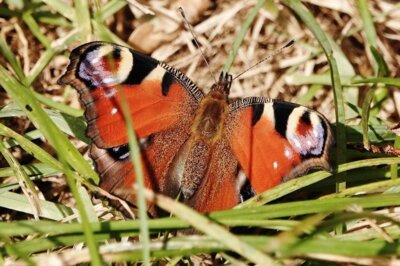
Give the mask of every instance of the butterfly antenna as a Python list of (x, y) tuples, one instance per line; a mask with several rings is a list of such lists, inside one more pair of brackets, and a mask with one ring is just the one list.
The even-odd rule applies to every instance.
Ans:
[(179, 7), (179, 10), (184, 21), (186, 27), (190, 32), (193, 38), (194, 42), (196, 46), (199, 50), (203, 58), (203, 59), (207, 66), (208, 70), (210, 74), (214, 80), (215, 83), (217, 83), (217, 81), (215, 77), (215, 75), (212, 71), (208, 62), (202, 50), (195, 34), (190, 23), (188, 21), (185, 15), (184, 11), (182, 7)]
[(295, 40), (293, 39), (288, 42), (288, 43), (276, 50), (271, 54), (262, 59), (255, 64), (243, 71), (233, 78), (232, 80), (234, 80), (236, 79), (251, 69), (264, 62), (265, 61), (270, 59), (276, 55), (280, 53), (285, 49), (291, 47), (295, 42)]

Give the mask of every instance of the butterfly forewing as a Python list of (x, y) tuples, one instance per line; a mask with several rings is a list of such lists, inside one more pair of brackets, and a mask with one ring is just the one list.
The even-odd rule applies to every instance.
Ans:
[(107, 148), (119, 146), (127, 143), (126, 128), (120, 105), (121, 98), (125, 97), (129, 105), (131, 114), (138, 137), (143, 137), (167, 129), (180, 122), (196, 110), (199, 101), (202, 97), (201, 91), (186, 77), (178, 71), (150, 57), (145, 56), (128, 48), (112, 44), (100, 42), (93, 42), (79, 47), (72, 51), (70, 64), (65, 75), (60, 79), (61, 83), (70, 84), (80, 92), (80, 99), (85, 109), (85, 116), (88, 123), (87, 134), (98, 147)]
[(260, 193), (278, 184), (283, 181), (300, 175), (312, 168), (319, 168), (330, 169), (328, 161), (329, 150), (333, 142), (331, 128), (325, 118), (317, 112), (302, 106), (286, 102), (272, 100), (260, 97), (253, 97), (239, 100), (231, 104), (231, 109), (227, 124), (227, 128), (233, 132), (230, 141), (232, 149), (242, 168), (249, 179), (255, 192)]

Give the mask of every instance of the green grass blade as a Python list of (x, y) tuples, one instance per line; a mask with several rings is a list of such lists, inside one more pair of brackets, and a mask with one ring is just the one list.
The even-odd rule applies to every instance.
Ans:
[(90, 41), (92, 29), (91, 31), (91, 18), (89, 8), (89, 2), (85, 0), (74, 0), (74, 4), (76, 17), (76, 26), (79, 28), (81, 40), (82, 42), (86, 42)]
[(128, 2), (124, 0), (112, 0), (108, 2), (98, 10), (96, 12), (94, 16), (94, 17), (99, 19), (99, 23), (101, 21), (103, 21), (109, 17), (112, 16), (128, 4)]
[[(356, 74), (355, 70), (338, 44), (337, 45), (330, 35), (326, 35), (329, 41), (333, 52), (333, 56), (337, 62), (338, 70), (340, 77), (342, 85), (345, 84), (349, 84)], [(344, 97), (345, 101), (354, 105), (358, 105), (359, 93), (359, 89), (354, 87), (348, 87), (343, 91)], [(357, 115), (353, 110), (346, 105), (345, 108), (345, 112), (346, 118), (348, 118)]]
[[(367, 42), (370, 46), (377, 47), (377, 37), (374, 24), (370, 13), (368, 9), (368, 1), (366, 0), (357, 0), (358, 9), (362, 19), (363, 27)], [(371, 63), (372, 63), (372, 67), (374, 68), (375, 73), (378, 73), (378, 66), (377, 62), (373, 60)]]
[[(368, 44), (372, 55), (371, 62), (374, 71), (377, 76), (384, 76), (388, 75), (388, 68), (385, 62), (382, 57), (379, 53), (377, 49), (377, 36), (372, 18), (370, 13), (368, 9), (368, 1), (364, 0), (357, 0), (358, 10), (359, 10), (363, 24), (363, 28), (366, 38)], [(368, 137), (368, 126), (370, 114), (371, 104), (375, 95), (376, 91), (369, 87), (368, 87), (366, 95), (364, 100), (362, 104), (362, 118), (361, 122), (363, 130), (363, 141), (364, 147), (368, 150), (370, 149), (370, 145)]]
[[(28, 240), (22, 242), (14, 243), (13, 246), (19, 253), (24, 254), (31, 254), (37, 252), (49, 250), (61, 247), (67, 247), (84, 242), (85, 239), (83, 235), (63, 235), (61, 236), (50, 236), (43, 238)], [(107, 241), (113, 237), (113, 235), (105, 233), (95, 234), (94, 238), (96, 242), (102, 241)], [(86, 258), (87, 256), (86, 262), (91, 262), (90, 256), (87, 251)], [(47, 261), (49, 260), (49, 256), (50, 255), (46, 254)], [(44, 263), (40, 265), (49, 265)], [(71, 258), (68, 262), (72, 261)], [(42, 260), (46, 262), (46, 259)], [(71, 265), (70, 263), (66, 265)]]
[(83, 205), (87, 214), (87, 218), (89, 223), (99, 222), (97, 221), (99, 221), (90, 196), (86, 188), (79, 184), (78, 185), (78, 192), (81, 197)]
[(86, 143), (90, 142), (85, 133), (86, 127), (86, 122), (83, 117), (72, 117), (68, 115), (57, 112), (52, 110), (46, 109), (45, 111), (60, 130), (71, 136), (73, 136), (82, 141)]
[(19, 10), (12, 10), (7, 7), (1, 6), (0, 7), (0, 17), (8, 18), (13, 17), (17, 17), (21, 16), (21, 11)]
[[(390, 168), (391, 172), (391, 176), (392, 180), (399, 180), (399, 176), (398, 163), (393, 163), (395, 164), (391, 164)], [(400, 150), (400, 136), (396, 136), (394, 143), (394, 149)]]
[(96, 36), (97, 36), (102, 40), (110, 42), (113, 42), (124, 46), (129, 47), (130, 45), (124, 41), (115, 34), (102, 23), (100, 23), (96, 20), (92, 20), (93, 28)]
[[(91, 261), (91, 265), (98, 266), (102, 265), (103, 263), (99, 253), (97, 242), (95, 238), (89, 221), (89, 217), (88, 210), (92, 211), (92, 208), (90, 208), (83, 203), (88, 203), (84, 196), (80, 192), (79, 187), (82, 187), (77, 182), (71, 170), (67, 168), (65, 175), (68, 185), (75, 200), (77, 208), (79, 212), (85, 238), (85, 243), (87, 244), (90, 254)], [(58, 154), (61, 160), (66, 162), (66, 155), (62, 154)], [(92, 205), (92, 204), (89, 200), (89, 204)], [(86, 193), (86, 198), (88, 197)]]
[(135, 188), (130, 188), (135, 190), (137, 199), (137, 205), (139, 208), (140, 230), (142, 239), (141, 240), (142, 245), (143, 243), (142, 257), (144, 265), (149, 266), (150, 264), (150, 239), (148, 223), (147, 210), (147, 206), (144, 193), (144, 175), (142, 163), (141, 158), (142, 158), (140, 149), (134, 129), (133, 120), (132, 122), (131, 114), (127, 100), (126, 96), (121, 89), (121, 106), (126, 124), (129, 142), (130, 158), (134, 166), (135, 180), (137, 184)]
[(36, 22), (32, 15), (32, 10), (31, 10), (23, 13), (22, 18), (25, 23), (29, 28), (32, 33), (44, 46), (44, 47), (49, 48), (50, 46), (50, 42), (48, 38), (41, 32), (39, 26)]
[(364, 147), (366, 150), (370, 150), (370, 143), (368, 137), (368, 128), (369, 130), (368, 123), (370, 115), (370, 108), (374, 95), (374, 91), (372, 88), (368, 87), (364, 100), (362, 104), (362, 118), (361, 122), (363, 133), (363, 143)]
[[(32, 208), (29, 202), (26, 197), (20, 194), (5, 191), (5, 192), (0, 193), (0, 206), (4, 208), (11, 208), (16, 211), (27, 213), (33, 215)], [(40, 200), (41, 212), (39, 215), (40, 217), (52, 220), (59, 221), (75, 213), (74, 209), (65, 206), (60, 204), (53, 203), (48, 201)], [(4, 233), (0, 229), (0, 235)], [(7, 228), (2, 229), (7, 231)]]
[(296, 102), (297, 103), (301, 105), (305, 105), (309, 104), (314, 97), (318, 91), (322, 89), (322, 86), (317, 84), (313, 84), (315, 85), (311, 85), (310, 87), (304, 95), (299, 98)]
[[(390, 141), (394, 141), (396, 135), (388, 129), (388, 127), (384, 125), (369, 125), (368, 138), (370, 141), (376, 143), (380, 143)], [(360, 125), (355, 125), (353, 126), (346, 126), (346, 133), (348, 137), (348, 143), (361, 143), (362, 141), (362, 129)]]
[(20, 63), (10, 49), (10, 48), (4, 39), (3, 36), (0, 36), (0, 51), (7, 60), (11, 66), (16, 75), (20, 81), (24, 81), (25, 77), (24, 73), (21, 67)]
[(43, 12), (36, 12), (33, 16), (39, 23), (48, 24), (54, 26), (64, 27), (68, 28), (72, 28), (72, 24), (70, 21), (63, 17), (59, 16), (56, 14), (49, 12), (45, 11)]
[[(89, 143), (89, 139), (87, 137), (85, 133), (86, 127), (86, 122), (82, 116), (79, 117), (71, 116), (67, 114), (61, 113), (51, 109), (43, 109), (46, 113), (57, 126), (60, 129), (65, 133), (71, 136), (73, 136), (86, 143)], [(0, 117), (6, 117), (4, 118), (10, 117), (25, 116), (25, 112), (18, 107), (14, 104), (9, 104), (0, 110)], [(43, 136), (42, 134), (35, 134), (37, 138)], [(52, 101), (44, 96), (41, 97), (48, 99), (44, 101)]]
[[(355, 195), (358, 193), (364, 193), (366, 192), (378, 190), (392, 188), (390, 187), (400, 186), (400, 179), (394, 179), (390, 180), (375, 182), (371, 183), (354, 187), (350, 188), (347, 188), (339, 193), (327, 195), (326, 195), (321, 198), (345, 197), (343, 196)], [(395, 171), (397, 175), (398, 167), (397, 169), (397, 164), (391, 164), (391, 166), (394, 165), (396, 166)]]
[(390, 194), (382, 194), (369, 196), (346, 198), (336, 198), (322, 199), (298, 201), (293, 202), (272, 204), (249, 208), (238, 208), (227, 211), (223, 211), (214, 213), (210, 216), (216, 219), (234, 217), (238, 215), (243, 215), (248, 219), (268, 219), (288, 217), (301, 215), (312, 214), (323, 212), (327, 212), (342, 211), (353, 204), (358, 205), (362, 208), (378, 208), (388, 206), (397, 206), (399, 201), (398, 193), (392, 193)]
[(33, 93), (36, 99), (42, 103), (57, 110), (58, 110), (63, 113), (74, 117), (79, 117), (83, 116), (83, 110), (74, 108), (62, 103), (58, 102), (55, 101), (41, 94), (34, 91)]
[[(54, 49), (50, 48), (44, 52), (31, 70), (27, 78), (27, 85), (31, 85), (42, 72), (43, 70), (57, 53), (58, 52)], [(73, 41), (78, 36), (74, 34), (74, 36), (68, 41)]]
[[(24, 134), (24, 137), (29, 140), (31, 141), (39, 138), (43, 137), (39, 130), (35, 129), (33, 130), (28, 132)], [(6, 148), (14, 147), (15, 146), (20, 145), (13, 139), (9, 139), (5, 144)]]
[[(31, 266), (35, 266), (36, 265), (31, 258), (27, 255), (23, 253), (17, 248), (15, 246), (9, 238), (3, 237), (0, 233), (0, 239), (2, 242), (4, 246), (4, 249), (7, 250), (7, 253), (13, 257), (15, 257), (19, 258), (27, 265)], [(4, 253), (6, 253), (5, 252), (1, 252)], [(6, 264), (1, 264), (4, 265)]]
[(32, 142), (4, 125), (0, 123), (0, 135), (15, 139), (15, 140), (24, 150), (30, 154), (31, 154), (38, 160), (62, 172), (65, 166), (63, 165), (48, 153), (44, 150)]
[(36, 63), (30, 71), (30, 72), (26, 79), (27, 80), (26, 84), (30, 86), (42, 72), (43, 70), (48, 64), (56, 54), (62, 52), (65, 48), (79, 37), (78, 31), (77, 30), (73, 30), (65, 36), (53, 42), (49, 48), (44, 52)]
[(314, 231), (315, 229), (322, 221), (327, 215), (324, 213), (318, 213), (308, 217), (304, 219), (295, 226), (290, 230), (282, 232), (273, 238), (267, 245), (267, 249), (274, 250), (278, 247), (285, 247), (284, 249), (280, 248), (279, 252), (281, 253), (283, 257), (287, 257), (291, 255), (292, 249), (304, 239), (300, 239), (300, 236), (311, 231)]
[(400, 87), (400, 79), (398, 78), (381, 77), (378, 77), (374, 78), (370, 78), (354, 80), (352, 83), (355, 84), (367, 84), (371, 83), (375, 84), (380, 83), (390, 86)]
[(40, 0), (43, 2), (61, 15), (67, 18), (71, 21), (74, 21), (75, 19), (75, 10), (64, 0)]
[(373, 56), (378, 65), (378, 76), (382, 76), (384, 77), (390, 75), (390, 71), (388, 66), (384, 59), (378, 50), (375, 46), (370, 46), (370, 49)]
[[(30, 164), (22, 165), (24, 173), (25, 171), (28, 176), (50, 176), (54, 175), (60, 172), (55, 169), (45, 164), (41, 163), (32, 163), (34, 164)], [(7, 177), (11, 176), (13, 174), (13, 170), (9, 167), (4, 167), (6, 168), (0, 168), (0, 178)], [(0, 193), (4, 187), (9, 185), (7, 183), (3, 183), (0, 187)]]

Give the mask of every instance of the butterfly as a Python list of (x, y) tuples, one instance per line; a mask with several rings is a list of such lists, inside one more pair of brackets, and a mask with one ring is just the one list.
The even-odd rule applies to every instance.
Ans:
[[(201, 212), (208, 212), (232, 208), (239, 203), (284, 181), (300, 175), (313, 168), (330, 169), (329, 152), (333, 143), (333, 135), (328, 121), (319, 113), (297, 104), (260, 97), (251, 97), (233, 100), (228, 98), (233, 76), (222, 72), (218, 80), (206, 95), (184, 74), (171, 66), (126, 47), (106, 42), (90, 42), (72, 50), (66, 73), (60, 79), (60, 84), (69, 84), (79, 92), (81, 103), (85, 110), (84, 116), (87, 122), (87, 136), (91, 139), (90, 155), (100, 176), (100, 187), (132, 204), (137, 202), (132, 188), (135, 181), (134, 167), (131, 163), (128, 145), (127, 129), (121, 108), (121, 97), (125, 97), (129, 105), (130, 113), (141, 148), (141, 158), (145, 175), (145, 187), (174, 198), (180, 195), (183, 202)], [(149, 205), (149, 213), (155, 217), (160, 211), (153, 205)]]

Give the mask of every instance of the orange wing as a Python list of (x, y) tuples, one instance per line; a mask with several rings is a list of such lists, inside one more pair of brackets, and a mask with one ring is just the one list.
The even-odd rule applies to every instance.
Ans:
[[(146, 187), (174, 198), (178, 195), (180, 186), (179, 181), (174, 179), (176, 177), (169, 175), (169, 170), (172, 163), (181, 146), (185, 143), (189, 136), (184, 127), (176, 127), (153, 135), (144, 141), (146, 142), (142, 147), (142, 163), (144, 175), (144, 181)], [(129, 147), (125, 145), (109, 149), (100, 149), (95, 145), (91, 145), (90, 155), (96, 163), (96, 171), (100, 174), (101, 178), (100, 187), (107, 191), (122, 198), (135, 205), (137, 201), (132, 189), (135, 181), (135, 175), (134, 168), (129, 157)], [(150, 202), (148, 211), (153, 216), (159, 216), (159, 210)]]
[(332, 133), (329, 124), (321, 114), (302, 106), (286, 102), (274, 101), (264, 98), (253, 97), (239, 100), (231, 104), (227, 126), (230, 136), (230, 145), (243, 170), (250, 182), (253, 189), (257, 193), (267, 190), (283, 181), (300, 175), (312, 168), (321, 168), (330, 169), (328, 160), (329, 152), (333, 142)]
[(182, 120), (187, 119), (194, 113), (203, 94), (187, 77), (178, 71), (152, 58), (148, 57), (128, 48), (112, 44), (100, 42), (93, 42), (81, 46), (73, 50), (70, 57), (71, 62), (65, 75), (60, 78), (60, 83), (71, 85), (79, 91), (81, 101), (85, 109), (85, 117), (88, 123), (87, 134), (99, 148), (109, 148), (119, 146), (127, 143), (126, 128), (120, 105), (121, 100), (124, 96), (128, 103), (136, 132), (139, 138), (164, 130), (177, 123), (182, 123)]

